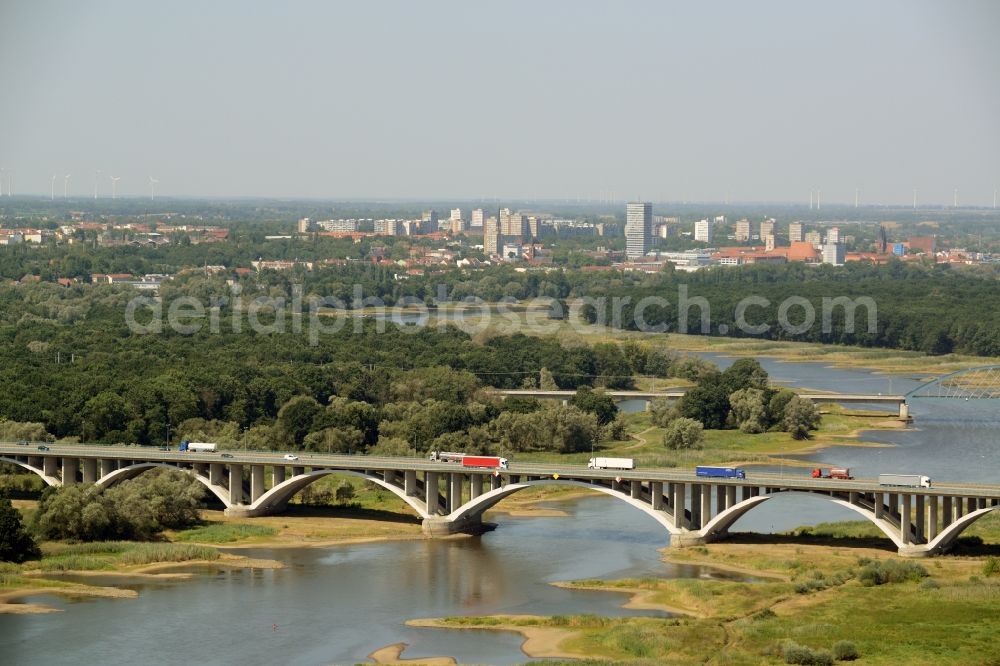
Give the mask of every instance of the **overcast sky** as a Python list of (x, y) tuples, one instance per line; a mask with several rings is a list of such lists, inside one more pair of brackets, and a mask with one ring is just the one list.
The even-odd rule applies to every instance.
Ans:
[(49, 194), (51, 174), (70, 175), (70, 196), (92, 195), (95, 171), (101, 169), (100, 193), (110, 193), (109, 173), (120, 177), (119, 194), (148, 194), (150, 174), (158, 178), (157, 192), (178, 196), (222, 196), (442, 198), (637, 198), (659, 201), (808, 201), (811, 190), (820, 189), (823, 202), (852, 202), (859, 187), (862, 203), (909, 203), (915, 187), (921, 202), (951, 203), (956, 187), (960, 204), (991, 205), (1000, 172), (1000, 2), (918, 0), (788, 2), (335, 2), (100, 2), (0, 1), (0, 167), (14, 171), (16, 193)]

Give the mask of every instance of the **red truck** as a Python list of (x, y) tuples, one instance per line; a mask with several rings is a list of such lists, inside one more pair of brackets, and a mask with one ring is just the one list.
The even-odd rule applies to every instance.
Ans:
[(824, 473), (824, 470), (820, 468), (813, 469), (811, 475), (812, 478), (825, 478), (847, 480), (853, 479), (848, 468), (833, 467), (829, 469), (829, 473)]
[(470, 468), (508, 469), (508, 459), (495, 456), (477, 456), (465, 455), (462, 460), (463, 467)]

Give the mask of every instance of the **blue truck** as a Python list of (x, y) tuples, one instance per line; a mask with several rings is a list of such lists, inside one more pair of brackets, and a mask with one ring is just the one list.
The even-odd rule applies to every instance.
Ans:
[(717, 477), (722, 478), (745, 479), (746, 475), (744, 470), (738, 468), (726, 467), (697, 466), (695, 471), (697, 477)]

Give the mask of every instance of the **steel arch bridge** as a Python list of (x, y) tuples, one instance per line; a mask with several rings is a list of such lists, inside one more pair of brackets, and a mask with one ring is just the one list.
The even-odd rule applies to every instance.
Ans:
[(905, 395), (905, 399), (937, 398), (942, 399), (986, 400), (1000, 400), (1000, 365), (987, 365), (953, 372), (934, 379), (914, 389)]

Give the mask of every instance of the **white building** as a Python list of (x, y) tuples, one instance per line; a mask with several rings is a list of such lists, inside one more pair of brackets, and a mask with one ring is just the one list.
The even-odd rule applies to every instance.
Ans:
[(484, 208), (473, 209), (471, 215), (471, 227), (483, 227), (485, 219)]
[(827, 237), (827, 244), (837, 244), (841, 242), (841, 236), (839, 227), (833, 227), (828, 230)]
[(822, 246), (822, 264), (831, 264), (837, 266), (842, 266), (845, 262), (845, 258), (844, 245), (837, 243), (828, 243)]
[(358, 229), (358, 223), (356, 219), (341, 219), (337, 220), (331, 220), (321, 221), (317, 223), (318, 226), (328, 232), (356, 232)]
[(695, 223), (694, 238), (695, 241), (708, 242), (708, 243), (712, 242), (714, 229), (713, 228), (713, 221), (708, 219), (703, 219)]
[(738, 242), (746, 242), (750, 240), (751, 234), (751, 225), (750, 221), (746, 219), (743, 219), (736, 222), (735, 239)]
[(801, 222), (793, 222), (789, 224), (789, 242), (799, 242), (803, 241), (803, 226)]
[(760, 227), (760, 237), (763, 241), (768, 235), (774, 235), (774, 233), (776, 222), (773, 218), (769, 218), (762, 221)]

